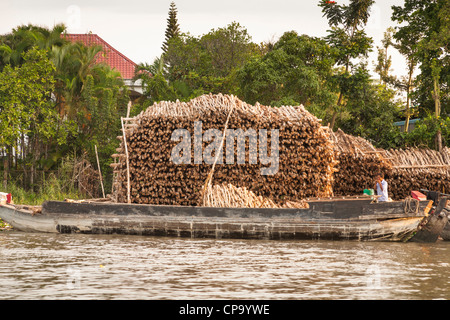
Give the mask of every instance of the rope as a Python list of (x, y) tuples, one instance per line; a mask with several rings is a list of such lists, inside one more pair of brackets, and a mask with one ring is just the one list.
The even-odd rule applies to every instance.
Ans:
[[(203, 190), (203, 206), (206, 206), (207, 198), (207, 191), (211, 186), (212, 177), (214, 172), (215, 166), (221, 152), (217, 152), (214, 162), (206, 180), (205, 183)], [(231, 97), (233, 101), (233, 103), (231, 107), (226, 121), (224, 127), (223, 137), (220, 146), (219, 150), (223, 150), (223, 145), (226, 137), (227, 129), (229, 120), (231, 115), (234, 110), (235, 106), (235, 100), (233, 94)]]
[[(409, 196), (406, 198), (405, 199), (405, 203), (404, 210), (405, 214), (418, 214), (420, 205), (419, 200), (413, 198)], [(411, 207), (414, 206), (411, 204), (415, 203), (415, 208)]]

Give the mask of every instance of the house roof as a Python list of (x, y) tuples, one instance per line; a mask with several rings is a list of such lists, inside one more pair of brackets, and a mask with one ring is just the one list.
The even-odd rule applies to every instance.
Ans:
[[(406, 122), (406, 120), (402, 121), (395, 122), (392, 124), (395, 126), (404, 126)], [(409, 124), (413, 124), (422, 119), (410, 119), (409, 122)]]
[(98, 45), (102, 46), (104, 52), (100, 52), (97, 56), (97, 63), (103, 62), (110, 66), (111, 68), (115, 69), (121, 73), (123, 79), (132, 79), (135, 73), (136, 63), (135, 63), (110, 45), (100, 37), (96, 34), (63, 34), (62, 37), (72, 42), (80, 42), (87, 46), (91, 46)]

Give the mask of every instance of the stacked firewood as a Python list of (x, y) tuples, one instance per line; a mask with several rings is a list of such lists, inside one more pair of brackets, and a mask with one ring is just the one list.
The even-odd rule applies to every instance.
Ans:
[(334, 178), (333, 190), (335, 195), (357, 195), (362, 193), (364, 189), (374, 188), (375, 174), (384, 173), (388, 186), (389, 197), (396, 201), (411, 196), (411, 191), (417, 191), (421, 189), (450, 193), (450, 148), (445, 148), (442, 153), (425, 148), (412, 148), (404, 150), (389, 150), (377, 149), (368, 141), (360, 137), (351, 136), (339, 130), (332, 134), (336, 154), (336, 158), (339, 162)]
[(92, 165), (87, 159), (87, 155), (83, 154), (82, 158), (74, 162), (72, 175), (71, 184), (78, 187), (78, 191), (82, 196), (93, 198), (97, 198), (101, 196), (101, 191), (99, 187), (100, 176), (98, 171)]
[(251, 191), (244, 187), (238, 188), (231, 184), (216, 185), (218, 184), (208, 187), (205, 198), (205, 206), (212, 207), (226, 207), (230, 208), (234, 207), (245, 208), (309, 208), (308, 204), (305, 200), (295, 201), (287, 201), (283, 204), (278, 204), (272, 200), (262, 196), (258, 196)]
[(346, 134), (339, 128), (332, 136), (337, 159), (339, 162), (334, 178), (333, 190), (335, 196), (355, 195), (359, 195), (363, 193), (364, 189), (370, 189), (374, 188), (375, 182), (375, 176), (380, 173), (389, 174), (391, 171), (391, 166), (381, 155), (384, 151), (378, 150), (368, 141), (360, 137), (353, 136)]
[(411, 195), (411, 191), (416, 190), (424, 189), (432, 191), (437, 191), (445, 193), (450, 193), (450, 148), (445, 148), (442, 153), (425, 148), (420, 149), (416, 148), (412, 148), (404, 150), (392, 150), (386, 151), (386, 156), (392, 164), (393, 169), (389, 177), (389, 192), (393, 199), (402, 199)]
[[(310, 197), (328, 196), (332, 195), (332, 182), (335, 164), (333, 147), (326, 127), (322, 127), (320, 121), (308, 112), (303, 106), (274, 108), (257, 104), (253, 106), (241, 101), (234, 96), (209, 94), (201, 96), (188, 102), (161, 102), (150, 107), (139, 115), (125, 121), (123, 135), (118, 137), (122, 142), (117, 154), (113, 155), (117, 161), (113, 165), (116, 177), (114, 197), (120, 202), (167, 205), (204, 205), (205, 184), (212, 173), (212, 184), (232, 184), (238, 188), (246, 188), (258, 196), (262, 196), (278, 204)], [(260, 129), (267, 129), (267, 148), (268, 156), (272, 156), (272, 130), (279, 130), (279, 156), (276, 170), (271, 174), (263, 175), (261, 169), (276, 165), (261, 162), (261, 144), (259, 139), (256, 150), (249, 147), (248, 137), (245, 143), (245, 163), (237, 164), (236, 144), (234, 150), (234, 163), (230, 165), (226, 148), (226, 139), (222, 137), (214, 142), (222, 140), (222, 148), (223, 154), (216, 158), (215, 165), (203, 161), (196, 161), (199, 152), (195, 150), (195, 125), (201, 121), (203, 135), (209, 129), (216, 129), (223, 133), (228, 129), (254, 130), (260, 134)], [(190, 157), (184, 158), (191, 161), (176, 165), (170, 155), (181, 140), (172, 141), (172, 133), (178, 129), (187, 129), (191, 138)], [(209, 147), (212, 141), (206, 141), (204, 136), (201, 151)], [(258, 161), (250, 163), (254, 155)]]

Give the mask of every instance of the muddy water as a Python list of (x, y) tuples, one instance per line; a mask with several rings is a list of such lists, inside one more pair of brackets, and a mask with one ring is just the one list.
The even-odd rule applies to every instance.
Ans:
[(122, 236), (30, 234), (19, 232), (0, 232), (0, 299), (265, 299), (450, 299), (450, 242), (440, 242), (433, 244), (352, 242), (306, 241), (264, 241), (181, 239), (150, 237)]

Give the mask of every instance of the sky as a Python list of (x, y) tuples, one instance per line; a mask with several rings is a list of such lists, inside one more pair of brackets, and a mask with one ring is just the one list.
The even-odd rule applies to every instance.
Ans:
[[(51, 28), (56, 24), (65, 23), (68, 33), (86, 33), (91, 32), (97, 34), (116, 49), (136, 63), (152, 63), (154, 59), (162, 53), (161, 48), (167, 23), (170, 0), (69, 0), (0, 0), (0, 34), (8, 33), (17, 26), (30, 23)], [(276, 41), (284, 32), (294, 30), (298, 33), (321, 37), (326, 36), (329, 26), (318, 5), (320, 0), (231, 0), (224, 1), (208, 0), (174, 0), (178, 10), (178, 20), (181, 31), (196, 36), (200, 36), (220, 27), (225, 27), (233, 21), (238, 22), (247, 29), (254, 42)], [(383, 34), (389, 26), (396, 26), (391, 19), (391, 5), (402, 5), (404, 0), (376, 0), (371, 10), (371, 16), (366, 27), (366, 33), (373, 38), (375, 46), (380, 46)], [(397, 75), (406, 75), (405, 59), (392, 48), (392, 72)], [(369, 57), (369, 69), (373, 71), (377, 53), (376, 47)], [(334, 0), (339, 3), (347, 4), (349, 0)]]

